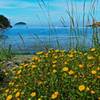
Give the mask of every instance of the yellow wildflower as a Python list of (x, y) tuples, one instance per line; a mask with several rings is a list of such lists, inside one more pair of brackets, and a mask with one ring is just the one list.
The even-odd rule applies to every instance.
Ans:
[(27, 64), (22, 65), (25, 67), (26, 67), (29, 65)]
[(14, 82), (9, 82), (9, 86), (13, 86), (14, 84)]
[(36, 60), (36, 61), (40, 60), (40, 58), (36, 56), (34, 56), (33, 55), (32, 60)]
[(84, 68), (84, 65), (83, 64), (79, 64), (79, 68), (82, 69)]
[(69, 63), (65, 61), (64, 64), (68, 64)]
[(65, 72), (68, 72), (69, 68), (68, 67), (64, 67), (62, 70)]
[(46, 53), (45, 55), (46, 59), (48, 57), (48, 53)]
[(11, 100), (12, 99), (12, 95), (8, 95), (6, 99), (7, 100)]
[(68, 73), (70, 74), (68, 75), (73, 75), (74, 73), (73, 69), (72, 71), (71, 69)]
[(54, 56), (55, 59), (59, 58), (57, 57), (59, 56)]
[(73, 77), (77, 78), (79, 76), (76, 75)]
[(95, 91), (93, 90), (89, 91), (92, 93), (90, 94), (95, 94)]
[(55, 50), (55, 52), (60, 52), (60, 50)]
[(32, 68), (36, 68), (36, 65), (32, 65)]
[(93, 70), (92, 69), (91, 74), (96, 74), (96, 72), (97, 71)]
[(84, 53), (84, 56), (88, 55), (86, 54), (88, 53)]
[(86, 87), (86, 91), (89, 91), (90, 90), (89, 87)]
[(80, 91), (84, 91), (85, 89), (85, 85), (80, 85), (79, 88)]
[(9, 91), (9, 89), (6, 89), (5, 92), (8, 93)]
[(98, 100), (100, 100), (100, 97), (98, 97)]
[(8, 74), (6, 71), (5, 73), (6, 77)]
[(32, 92), (31, 95), (33, 97), (37, 96), (36, 95), (36, 92)]
[(59, 96), (59, 92), (55, 92), (51, 95), (51, 99), (55, 99)]
[(38, 100), (43, 100), (40, 98), (38, 98)]
[(53, 73), (56, 73), (58, 71), (55, 69), (53, 69)]
[(36, 53), (38, 55), (40, 55), (44, 53), (41, 51)]
[(19, 70), (19, 72), (18, 70), (16, 74), (20, 74), (21, 72), (21, 70)]
[(17, 98), (17, 100), (20, 100), (20, 98)]
[(56, 64), (53, 64), (52, 67), (56, 67)]
[(97, 67), (97, 71), (100, 71), (100, 67)]
[(87, 59), (89, 60), (93, 60), (95, 58), (92, 56), (88, 56)]
[(54, 64), (58, 62), (56, 61), (55, 59), (52, 63)]
[(20, 92), (17, 92), (15, 96), (15, 97), (19, 97), (20, 96)]
[(73, 58), (75, 56), (72, 54), (68, 54), (68, 57)]
[(15, 92), (19, 89), (17, 89), (15, 87), (14, 92)]
[(90, 52), (91, 50), (93, 53), (96, 49), (95, 48), (91, 48)]
[(19, 66), (21, 70), (23, 67), (23, 66)]

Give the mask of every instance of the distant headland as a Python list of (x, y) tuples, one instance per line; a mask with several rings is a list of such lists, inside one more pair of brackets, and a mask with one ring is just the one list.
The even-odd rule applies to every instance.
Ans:
[(19, 22), (15, 24), (15, 26), (18, 25), (28, 25), (24, 22)]

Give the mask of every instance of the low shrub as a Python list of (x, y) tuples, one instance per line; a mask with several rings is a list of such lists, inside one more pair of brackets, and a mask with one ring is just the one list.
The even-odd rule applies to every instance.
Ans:
[(10, 79), (7, 87), (2, 89), (2, 94), (0, 94), (0, 99), (3, 100), (29, 100), (76, 100), (100, 100), (100, 53), (100, 49), (98, 48), (92, 48), (87, 51), (84, 52), (80, 51), (71, 50), (67, 52), (63, 50), (56, 50), (52, 49), (47, 52), (37, 52), (36, 56), (33, 56), (32, 61), (28, 63), (22, 63), (19, 67), (15, 67), (5, 72), (5, 75), (9, 77), (9, 79)]

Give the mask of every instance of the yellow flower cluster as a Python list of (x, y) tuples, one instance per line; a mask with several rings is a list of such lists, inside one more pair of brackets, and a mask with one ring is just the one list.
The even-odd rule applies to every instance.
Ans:
[(37, 96), (36, 95), (36, 92), (32, 92), (31, 95), (33, 97)]
[(84, 91), (85, 89), (85, 85), (80, 85), (79, 88), (80, 91)]
[(55, 92), (51, 95), (51, 99), (55, 99), (58, 98), (59, 94), (59, 92), (57, 91)]
[(12, 99), (12, 95), (8, 95), (6, 99), (7, 100), (11, 100)]
[[(95, 97), (100, 98), (99, 91), (100, 67), (100, 51), (97, 50), (99, 49), (93, 48), (89, 49), (91, 50), (83, 51), (78, 51), (72, 50), (68, 51), (60, 50), (56, 50), (52, 49), (47, 52), (39, 52), (35, 55), (33, 56), (31, 61), (26, 63), (26, 62), (19, 65), (19, 67), (15, 67), (6, 71), (5, 72), (5, 73), (9, 78), (8, 77), (9, 81), (8, 86), (3, 89), (4, 90), (1, 97), (0, 96), (0, 100), (4, 100), (5, 97), (6, 99), (7, 100), (24, 100), (22, 99), (29, 100), (52, 100), (50, 99), (59, 100), (63, 100), (66, 96), (66, 100), (70, 98), (73, 100), (77, 100), (77, 96), (81, 100), (81, 95), (84, 95), (83, 99), (85, 100), (87, 96), (91, 99), (95, 99)], [(51, 91), (56, 91), (54, 92)], [(73, 93), (73, 97), (72, 95)]]

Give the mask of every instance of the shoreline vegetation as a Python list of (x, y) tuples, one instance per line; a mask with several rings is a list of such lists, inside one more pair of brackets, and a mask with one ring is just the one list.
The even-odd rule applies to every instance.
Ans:
[[(19, 55), (13, 52), (12, 51), (11, 45), (7, 48), (9, 49), (1, 48), (0, 49), (0, 100), (100, 100), (100, 40), (98, 36), (99, 33), (100, 35), (100, 29), (98, 32), (98, 27), (100, 26), (100, 22), (96, 22), (94, 17), (95, 1), (91, 0), (91, 9), (89, 13), (90, 15), (86, 16), (85, 12), (86, 8), (85, 0), (84, 0), (83, 9), (83, 17), (82, 15), (83, 20), (82, 22), (83, 30), (82, 32), (85, 36), (84, 32), (85, 24), (85, 18), (87, 18), (87, 25), (92, 26), (93, 30), (93, 34), (92, 39), (93, 43), (92, 47), (86, 49), (84, 45), (86, 44), (85, 37), (84, 38), (83, 45), (81, 46), (79, 45), (79, 41), (77, 37), (75, 39), (77, 42), (75, 49), (73, 47), (75, 43), (75, 41), (71, 38), (70, 37), (69, 49), (67, 50), (60, 49), (61, 46), (58, 39), (56, 38), (57, 39), (57, 43), (58, 49), (50, 48), (50, 49), (44, 45), (45, 50), (43, 51), (37, 52), (33, 55), (27, 55), (19, 54)], [(76, 31), (74, 28), (79, 26), (78, 20), (74, 14), (73, 15), (74, 9), (73, 4), (71, 4), (71, 9), (69, 9), (69, 5), (67, 4), (66, 4), (68, 8), (66, 10), (68, 17), (69, 15), (70, 27), (70, 34), (71, 34), (77, 36), (80, 34), (78, 28)], [(6, 22), (1, 20), (0, 28), (7, 28), (10, 24), (7, 19), (3, 16), (0, 16), (7, 20), (7, 24), (3, 23)], [(44, 8), (39, 4), (40, 8), (44, 11), (45, 7), (47, 6), (43, 0), (42, 1)], [(48, 21), (49, 25), (49, 28), (54, 28), (55, 30), (55, 26), (52, 23)], [(65, 21), (63, 17), (62, 16), (61, 21), (62, 25), (65, 26)], [(38, 42), (41, 43), (41, 41), (37, 35), (36, 36)], [(20, 37), (24, 43), (22, 36), (20, 34)], [(47, 12), (49, 19), (50, 17), (49, 12)], [(90, 25), (91, 21), (91, 19), (93, 23), (94, 24)]]
[(100, 27), (100, 22), (95, 22), (91, 25), (87, 25), (87, 27)]

